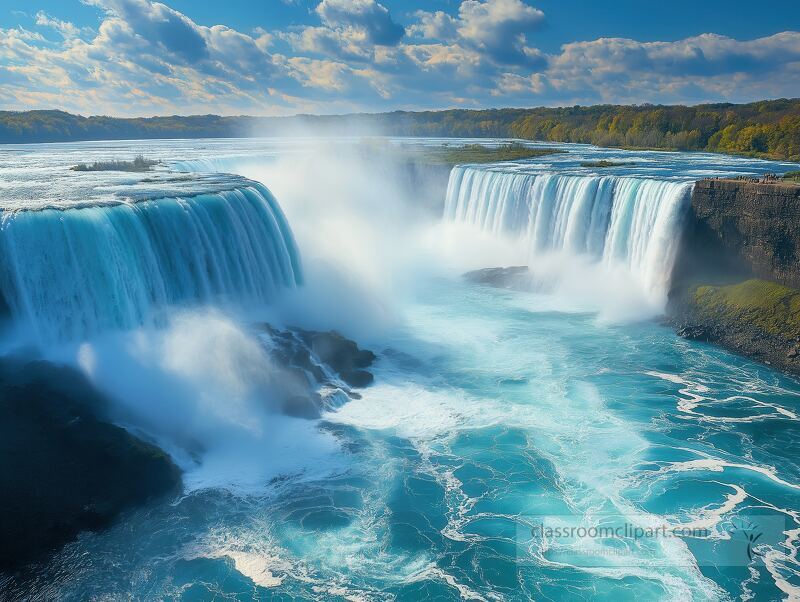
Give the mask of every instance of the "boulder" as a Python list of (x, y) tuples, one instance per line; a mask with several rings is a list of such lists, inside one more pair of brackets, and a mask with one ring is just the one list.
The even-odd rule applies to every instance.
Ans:
[(106, 401), (77, 371), (43, 362), (28, 363), (5, 359), (0, 364), (0, 570), (7, 571), (44, 558), (84, 531), (97, 531), (109, 525), (124, 511), (144, 503), (154, 497), (177, 492), (181, 482), (179, 470), (165, 453), (108, 421), (105, 415)]
[[(334, 331), (314, 331), (293, 327), (282, 330), (265, 323), (260, 326), (269, 336), (269, 354), (283, 370), (278, 389), (283, 391), (282, 411), (288, 415), (306, 418), (318, 418), (324, 408), (338, 407), (343, 399), (359, 399), (360, 395), (351, 389), (369, 386), (374, 380), (373, 374), (366, 369), (372, 365), (376, 358), (374, 352), (359, 348), (355, 342)], [(323, 389), (326, 395), (319, 395)]]
[(485, 268), (468, 272), (462, 275), (465, 279), (471, 282), (500, 288), (525, 290), (531, 287), (531, 277), (528, 267), (524, 266), (512, 266), (510, 267), (495, 267)]

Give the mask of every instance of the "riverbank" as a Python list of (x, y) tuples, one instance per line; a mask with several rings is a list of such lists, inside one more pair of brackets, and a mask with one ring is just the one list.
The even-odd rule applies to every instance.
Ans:
[(672, 306), (671, 319), (679, 335), (689, 339), (710, 342), (755, 360), (772, 366), (800, 377), (800, 291), (764, 280), (752, 279), (738, 284), (726, 286), (696, 286)]
[(800, 184), (787, 180), (752, 181), (747, 179), (700, 180), (695, 186), (674, 270), (667, 315), (679, 334), (691, 339), (707, 341), (796, 375), (800, 375), (800, 227)]
[(93, 140), (260, 137), (264, 136), (291, 137), (300, 132), (320, 137), (350, 135), (354, 132), (374, 132), (389, 136), (415, 137), (498, 138), (590, 144), (602, 147), (647, 150), (717, 152), (780, 160), (800, 160), (796, 117), (800, 111), (800, 99), (779, 99), (742, 104), (717, 104), (688, 106), (612, 105), (486, 109), (482, 110), (398, 111), (387, 113), (269, 117), (205, 115), (128, 118), (76, 115), (57, 110), (0, 111), (0, 143), (59, 142)]

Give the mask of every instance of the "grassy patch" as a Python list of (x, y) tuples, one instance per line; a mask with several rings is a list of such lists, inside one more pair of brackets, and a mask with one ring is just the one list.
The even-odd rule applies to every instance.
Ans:
[(800, 171), (790, 171), (783, 175), (783, 179), (787, 181), (800, 183)]
[(72, 167), (73, 171), (85, 172), (106, 171), (143, 172), (150, 171), (159, 161), (150, 160), (140, 155), (131, 161), (115, 161), (97, 162), (90, 164), (82, 163)]
[(459, 147), (429, 148), (421, 152), (427, 162), (435, 164), (448, 165), (475, 163), (488, 163), (529, 159), (558, 153), (567, 152), (561, 149), (545, 148), (533, 148), (517, 143), (495, 147), (491, 147), (475, 144)]
[(768, 281), (753, 279), (734, 285), (721, 287), (701, 286), (694, 291), (693, 299), (698, 309), (707, 316), (727, 320), (748, 322), (771, 334), (783, 334), (787, 336), (796, 336), (800, 331), (800, 291)]
[(582, 162), (581, 165), (582, 167), (593, 168), (604, 168), (626, 166), (633, 164), (629, 162), (617, 162), (605, 160), (599, 160), (595, 161)]

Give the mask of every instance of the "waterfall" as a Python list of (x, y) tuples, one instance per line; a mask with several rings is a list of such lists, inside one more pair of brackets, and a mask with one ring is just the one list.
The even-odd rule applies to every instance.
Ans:
[(214, 157), (201, 157), (170, 162), (171, 169), (182, 172), (223, 173), (235, 173), (237, 168), (246, 167), (260, 167), (264, 162), (275, 158), (267, 154), (257, 156), (247, 155), (229, 155)]
[(521, 239), (528, 247), (534, 269), (537, 255), (553, 252), (590, 258), (608, 266), (623, 266), (641, 285), (647, 294), (661, 301), (665, 300), (683, 218), (688, 206), (692, 182), (631, 177), (548, 174), (531, 174), (458, 166), (451, 171), (445, 203), (445, 220), (473, 224), (484, 230)]
[(280, 289), (299, 285), (302, 279), (299, 256), (289, 226), (273, 195), (262, 185), (256, 184), (211, 194), (65, 209), (5, 212), (0, 217), (0, 290), (14, 324), (32, 333), (39, 342), (48, 343), (81, 339), (106, 330), (125, 329), (156, 322), (167, 307), (214, 303), (238, 305), (271, 301)]

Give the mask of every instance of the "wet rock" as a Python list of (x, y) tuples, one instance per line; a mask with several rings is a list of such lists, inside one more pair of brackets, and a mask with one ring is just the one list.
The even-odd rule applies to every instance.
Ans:
[(373, 374), (365, 370), (346, 370), (340, 373), (341, 378), (348, 384), (353, 387), (360, 388), (366, 387), (372, 384), (374, 380)]
[(76, 371), (43, 362), (27, 362), (4, 359), (0, 364), (0, 570), (12, 570), (45, 557), (76, 537), (82, 531), (97, 531), (111, 524), (121, 512), (142, 504), (154, 497), (179, 491), (181, 480), (179, 471), (163, 451), (108, 422), (105, 414), (107, 401)]
[(740, 283), (723, 286), (702, 285), (693, 287), (679, 295), (673, 295), (668, 306), (669, 316), (679, 335), (691, 339), (711, 342), (761, 362), (791, 373), (800, 374), (800, 344), (796, 334), (800, 328), (800, 291), (770, 281), (750, 279)]
[(300, 331), (305, 341), (309, 345), (312, 352), (324, 363), (340, 374), (358, 369), (363, 369), (372, 365), (376, 357), (372, 351), (360, 349), (355, 342), (346, 338), (337, 332), (333, 331), (325, 332), (318, 332)]
[(677, 328), (677, 334), (682, 337), (690, 340), (707, 342), (711, 340), (711, 335), (709, 331), (705, 326), (699, 325), (685, 325)]
[(323, 410), (339, 407), (347, 400), (361, 397), (354, 389), (369, 386), (374, 380), (373, 374), (366, 369), (372, 365), (376, 358), (374, 352), (359, 348), (355, 342), (334, 331), (312, 331), (293, 327), (282, 330), (264, 323), (261, 328), (269, 335), (269, 351), (272, 358), (280, 365), (284, 372), (281, 385), (284, 390), (283, 412), (289, 415), (306, 418), (318, 418)]
[(530, 283), (530, 273), (528, 267), (524, 266), (512, 266), (510, 267), (495, 267), (485, 268), (468, 272), (463, 275), (465, 279), (471, 282), (500, 288), (515, 289), (524, 289), (528, 287)]

